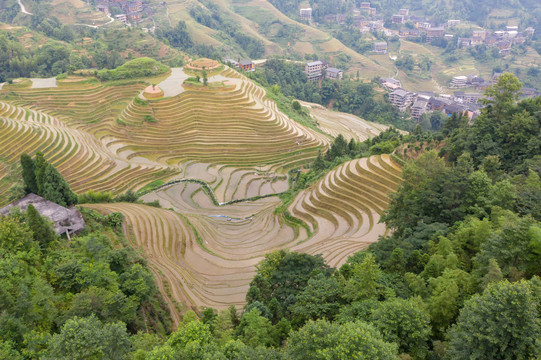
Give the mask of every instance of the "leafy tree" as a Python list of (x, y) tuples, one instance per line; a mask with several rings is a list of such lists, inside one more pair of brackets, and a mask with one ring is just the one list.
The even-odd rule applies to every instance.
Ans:
[(150, 296), (156, 291), (153, 278), (151, 274), (139, 264), (134, 264), (121, 274), (119, 279), (120, 281), (121, 290), (128, 296), (135, 296), (140, 301), (145, 301), (149, 300)]
[(494, 259), (490, 259), (489, 262), (487, 274), (483, 277), (482, 282), (482, 286), (484, 290), (490, 283), (492, 283), (502, 281), (504, 278), (500, 268), (496, 260)]
[(385, 341), (379, 332), (370, 324), (363, 322), (351, 322), (340, 325), (323, 320), (310, 321), (303, 327), (297, 331), (292, 333), (286, 347), (286, 351), (289, 358), (293, 360), (300, 359), (328, 360), (349, 359), (357, 359), (361, 360), (376, 359), (382, 360), (387, 359), (396, 359), (397, 351), (396, 345)]
[(210, 326), (199, 321), (195, 320), (196, 321), (190, 321), (183, 326), (179, 327), (179, 329), (170, 336), (167, 342), (167, 344), (174, 348), (179, 349), (184, 348), (192, 344), (196, 343), (202, 345), (211, 343), (213, 341), (212, 334), (210, 330)]
[(3, 258), (20, 257), (29, 259), (35, 256), (37, 244), (33, 239), (33, 234), (26, 224), (24, 224), (12, 217), (0, 217), (0, 257)]
[(59, 173), (52, 165), (48, 164), (43, 172), (42, 185), (42, 196), (46, 199), (56, 203), (62, 206), (70, 206), (77, 203), (77, 196), (70, 188), (68, 184)]
[(164, 33), (164, 37), (168, 40), (170, 45), (174, 47), (179, 47), (185, 49), (187, 49), (193, 46), (193, 41), (187, 29), (186, 23), (180, 20), (176, 27)]
[(458, 315), (460, 309), (463, 305), (465, 300), (473, 293), (474, 285), (469, 273), (457, 269), (455, 270), (445, 270), (442, 276), (429, 279), (429, 291), (432, 293), (427, 302), (428, 308), (430, 313), (433, 330), (437, 337), (442, 337), (446, 330), (454, 321)]
[(247, 345), (252, 347), (256, 347), (259, 345), (268, 346), (272, 345), (272, 339), (271, 335), (272, 329), (272, 324), (268, 319), (262, 316), (260, 311), (256, 308), (254, 308), (242, 316), (241, 321), (237, 329), (237, 333), (240, 339)]
[(417, 298), (405, 299), (396, 298), (384, 302), (373, 311), (371, 315), (371, 321), (379, 330), (382, 334), (385, 340), (399, 345), (399, 352), (410, 354), (415, 359), (424, 359), (428, 351), (428, 341), (431, 333), (430, 318), (421, 300)]
[(485, 90), (485, 98), (481, 99), (481, 102), (486, 105), (490, 106), (490, 111), (493, 112), (497, 121), (509, 111), (518, 99), (522, 88), (522, 85), (515, 75), (509, 73), (505, 73), (499, 77), (496, 83)]
[(539, 340), (541, 333), (541, 326), (538, 307), (540, 279), (536, 278), (528, 282), (524, 280), (517, 283), (510, 283), (506, 281), (489, 284), (482, 295), (476, 295), (466, 303), (460, 314), (457, 324), (451, 330), (449, 334), (450, 343), (449, 356), (454, 359), (526, 359), (539, 358), (541, 354), (541, 347)]
[(529, 175), (525, 179), (521, 180), (517, 188), (517, 210), (522, 214), (531, 214), (536, 220), (541, 220), (541, 179), (537, 172), (529, 169)]
[(33, 235), (33, 239), (38, 243), (39, 243), (42, 249), (46, 249), (50, 243), (56, 240), (57, 236), (55, 232), (47, 219), (41, 216), (35, 207), (31, 204), (27, 207), (26, 216), (26, 221)]
[(35, 155), (34, 166), (35, 164), (35, 174), (36, 182), (38, 190), (38, 195), (43, 196), (43, 188), (45, 181), (45, 170), (48, 164), (44, 157), (43, 153), (39, 152), (38, 151)]
[(362, 262), (354, 265), (351, 270), (351, 276), (345, 283), (343, 293), (345, 299), (351, 302), (373, 298), (377, 298), (383, 294), (383, 288), (381, 280), (383, 274), (380, 268), (376, 263), (373, 254), (368, 253)]
[(214, 336), (216, 340), (219, 345), (224, 345), (229, 341), (233, 340), (234, 328), (233, 322), (232, 322), (230, 314), (228, 310), (221, 310), (218, 314), (214, 322)]
[(15, 349), (14, 348), (12, 343), (0, 340), (0, 358), (4, 359), (17, 360), (22, 360), (23, 358), (21, 354)]
[(130, 344), (125, 325), (121, 323), (102, 324), (95, 316), (84, 318), (75, 317), (67, 321), (59, 333), (54, 335), (49, 342), (49, 351), (48, 358), (61, 359), (125, 359), (130, 349)]
[(529, 272), (535, 274), (540, 270), (536, 259), (531, 258), (532, 246), (535, 242), (537, 233), (531, 229), (536, 227), (535, 221), (529, 217), (522, 218), (510, 212), (504, 212), (500, 213), (496, 213), (492, 216), (499, 222), (498, 231), (493, 233), (481, 246), (480, 252), (474, 259), (476, 275), (480, 278), (486, 274), (490, 259), (495, 259), (500, 267), (503, 275), (507, 278), (514, 280), (519, 280), (512, 277), (517, 271), (523, 273)]
[(27, 193), (31, 193), (38, 194), (39, 191), (36, 180), (34, 160), (27, 154), (23, 153), (20, 158), (20, 161), (22, 169), (22, 175), (25, 186), (25, 190)]
[(341, 305), (342, 290), (336, 277), (327, 277), (322, 274), (318, 274), (317, 276), (309, 280), (308, 284), (305, 288), (297, 297), (297, 301), (292, 307), (292, 313), (296, 322), (302, 323), (309, 319), (313, 320), (322, 319), (333, 320)]
[(311, 278), (322, 272), (325, 276), (330, 276), (333, 270), (329, 267), (319, 255), (315, 256), (294, 252), (288, 252), (283, 250), (266, 255), (265, 259), (258, 267), (258, 272), (252, 281), (247, 296), (248, 303), (255, 301), (259, 301), (269, 308), (273, 298), (277, 299), (280, 309), (277, 310), (284, 313), (291, 305), (295, 303), (297, 294), (305, 288)]

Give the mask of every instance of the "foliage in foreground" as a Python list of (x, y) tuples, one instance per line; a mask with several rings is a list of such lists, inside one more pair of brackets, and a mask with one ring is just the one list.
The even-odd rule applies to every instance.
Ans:
[(144, 342), (149, 342), (151, 347), (170, 331), (170, 318), (152, 277), (145, 263), (126, 242), (121, 233), (121, 219), (115, 213), (105, 216), (83, 209), (87, 227), (81, 235), (73, 237), (71, 242), (56, 235), (50, 224), (31, 205), (26, 212), (14, 211), (8, 216), (0, 218), (0, 329), (0, 359), (126, 359), (129, 353), (145, 346)]

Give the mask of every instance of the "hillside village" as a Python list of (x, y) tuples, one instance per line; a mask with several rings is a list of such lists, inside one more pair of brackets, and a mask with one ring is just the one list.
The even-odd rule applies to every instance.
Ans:
[[(323, 16), (326, 22), (341, 24), (350, 24), (358, 28), (361, 33), (374, 33), (381, 32), (388, 38), (395, 36), (399, 38), (428, 42), (440, 39), (445, 39), (449, 41), (456, 41), (458, 48), (470, 47), (483, 44), (498, 48), (501, 55), (508, 55), (511, 47), (516, 44), (521, 44), (533, 37), (536, 29), (529, 27), (520, 30), (518, 25), (507, 26), (502, 30), (492, 31), (483, 29), (472, 30), (470, 36), (462, 37), (454, 35), (454, 29), (461, 24), (461, 20), (450, 19), (445, 23), (436, 23), (424, 17), (410, 14), (410, 10), (406, 8), (400, 9), (398, 13), (389, 18), (385, 18), (376, 14), (376, 9), (372, 7), (370, 2), (361, 2), (359, 8), (354, 10), (352, 14), (336, 14)], [(311, 24), (312, 20), (312, 8), (300, 8), (300, 18)], [(373, 52), (385, 54), (387, 48), (384, 42), (375, 42)]]
[[(381, 78), (379, 81), (381, 86), (389, 91), (389, 100), (391, 104), (403, 112), (409, 111), (413, 118), (418, 119), (425, 113), (433, 111), (443, 111), (447, 116), (451, 116), (454, 112), (463, 114), (472, 119), (480, 115), (482, 106), (479, 101), (484, 95), (480, 92), (473, 92), (455, 91), (451, 94), (437, 94), (433, 92), (426, 91), (422, 91), (415, 93), (402, 88), (401, 81), (393, 78)], [(489, 82), (476, 75), (464, 76), (458, 76), (453, 79), (451, 87), (474, 87), (478, 90), (483, 90), (496, 83), (502, 73), (495, 73), (493, 77)], [(521, 98), (534, 98), (540, 95), (536, 89), (531, 88), (523, 88)]]
[[(457, 36), (455, 29), (461, 24), (461, 20), (450, 19), (445, 23), (436, 23), (424, 17), (411, 14), (409, 9), (403, 8), (389, 18), (385, 18), (377, 14), (376, 8), (372, 7), (370, 2), (361, 2), (358, 8), (354, 10), (352, 14), (336, 14), (323, 16), (326, 22), (353, 25), (362, 33), (371, 33), (378, 37), (382, 34), (388, 39), (393, 37), (408, 40), (428, 43), (441, 40), (456, 43), (456, 48), (465, 48), (483, 45), (496, 48), (501, 56), (509, 55), (512, 46), (522, 44), (533, 37), (536, 29), (528, 27), (521, 30), (517, 25), (507, 26), (501, 30), (492, 31), (483, 29), (471, 30), (468, 36)], [(438, 94), (428, 91), (411, 92), (403, 88), (400, 80), (392, 78), (381, 78), (379, 82), (389, 93), (389, 102), (402, 112), (408, 111), (414, 119), (418, 119), (425, 113), (433, 111), (442, 111), (449, 116), (454, 112), (466, 114), (471, 120), (480, 114), (482, 105), (478, 103), (484, 90), (496, 82), (501, 73), (494, 73), (492, 79), (486, 80), (475, 74), (454, 76), (449, 83), (449, 89), (466, 88), (478, 90), (478, 92), (455, 91), (451, 94)], [(326, 65), (320, 61), (306, 64), (305, 72), (310, 80), (319, 79), (321, 72), (320, 68)], [(375, 41), (373, 45), (372, 54), (386, 54), (388, 50), (388, 41)], [(300, 19), (312, 24), (312, 8), (300, 8)], [(522, 98), (533, 98), (539, 96), (538, 90), (533, 88), (522, 88)]]

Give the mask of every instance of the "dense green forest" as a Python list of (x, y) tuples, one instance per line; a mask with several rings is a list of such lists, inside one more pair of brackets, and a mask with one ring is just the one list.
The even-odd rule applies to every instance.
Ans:
[(115, 213), (105, 216), (89, 210), (82, 209), (86, 224), (85, 230), (70, 241), (56, 234), (46, 218), (42, 218), (34, 207), (30, 206), (26, 212), (12, 211), (9, 216), (0, 217), (0, 323), (0, 359), (125, 359), (131, 352), (135, 360), (136, 354), (149, 349), (171, 331), (171, 322), (167, 307), (161, 297), (144, 260), (128, 244), (122, 233), (122, 214)]
[(287, 62), (280, 59), (269, 59), (264, 67), (246, 75), (266, 87), (278, 85), (282, 93), (286, 96), (331, 107), (336, 110), (357, 115), (367, 120), (380, 123), (393, 125), (399, 128), (411, 131), (415, 128), (416, 122), (409, 118), (405, 114), (400, 112), (387, 101), (383, 99), (376, 99), (372, 84), (363, 82), (356, 79), (352, 81), (337, 81), (324, 79), (320, 87), (318, 82), (309, 82), (307, 78), (302, 65)]

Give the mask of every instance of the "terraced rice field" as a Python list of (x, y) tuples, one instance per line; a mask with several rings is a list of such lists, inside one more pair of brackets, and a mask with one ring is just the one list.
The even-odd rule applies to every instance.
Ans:
[[(153, 181), (183, 178), (204, 180), (214, 173), (211, 183), (220, 202), (285, 191), (287, 187), (286, 171), (291, 168), (304, 165), (315, 157), (319, 148), (327, 146), (331, 138), (294, 122), (278, 111), (276, 104), (266, 98), (264, 90), (233, 70), (227, 69), (211, 80), (229, 81), (230, 86), (211, 90), (188, 88), (179, 95), (146, 102), (134, 100), (146, 85), (144, 81), (133, 81), (118, 85), (100, 84), (94, 81), (64, 82), (58, 88), (38, 89), (0, 90), (0, 138), (3, 146), (0, 150), (0, 157), (5, 157), (9, 163), (15, 163), (22, 152), (32, 153), (39, 151), (60, 170), (76, 192), (91, 190), (111, 190), (118, 193), (130, 189), (136, 190)], [(144, 121), (147, 115), (156, 120), (152, 123)], [(10, 183), (3, 181), (0, 187), (9, 187)]]
[[(144, 157), (163, 164), (176, 166), (187, 161), (209, 162), (225, 164), (240, 167), (247, 167), (270, 165), (273, 171), (282, 173), (286, 170), (305, 163), (316, 156), (319, 148), (328, 145), (330, 138), (300, 125), (278, 111), (276, 104), (265, 97), (265, 90), (232, 70), (226, 70), (222, 75), (224, 79), (231, 78), (231, 83), (236, 85), (212, 91), (194, 89), (190, 88), (177, 96), (149, 102), (143, 105), (132, 102), (120, 113), (119, 119), (129, 126), (114, 126), (110, 133), (115, 140), (107, 141), (107, 145), (116, 147), (118, 153), (128, 152), (134, 156)], [(152, 116), (158, 121), (154, 124), (144, 123), (145, 116)]]
[(302, 106), (304, 106), (308, 108), (312, 117), (316, 120), (320, 129), (332, 136), (335, 137), (342, 134), (348, 141), (353, 138), (357, 141), (363, 141), (373, 137), (383, 131), (387, 130), (390, 126), (369, 122), (351, 114), (328, 110), (328, 109), (318, 104), (305, 102), (300, 102)]
[[(80, 193), (90, 190), (111, 190), (119, 194), (129, 189), (137, 188), (157, 178), (167, 178), (173, 176), (173, 171), (161, 165), (150, 165), (133, 162), (128, 162), (118, 158), (89, 134), (81, 130), (69, 127), (63, 122), (45, 113), (0, 102), (0, 156), (7, 164), (17, 162), (23, 152), (33, 153), (39, 151), (43, 152), (47, 160), (53, 164), (63, 175), (70, 184), (73, 190)], [(0, 193), (4, 193), (11, 184), (5, 182), (0, 182)], [(3, 195), (0, 199), (2, 204), (8, 200)]]
[(267, 252), (283, 248), (323, 255), (332, 266), (342, 264), (348, 255), (367, 246), (386, 231), (384, 226), (378, 223), (379, 215), (387, 205), (389, 193), (395, 190), (400, 179), (400, 168), (388, 155), (350, 161), (338, 167), (296, 197), (289, 207), (289, 212), (305, 223), (305, 227), (292, 226), (274, 212), (281, 200), (275, 195), (289, 189), (287, 170), (306, 165), (315, 158), (319, 149), (327, 147), (332, 137), (344, 132), (347, 137), (361, 140), (376, 135), (386, 128), (343, 114), (314, 109), (313, 114), (320, 120), (322, 132), (315, 131), (293, 121), (279, 111), (275, 103), (266, 98), (265, 91), (235, 71), (226, 69), (210, 81), (226, 81), (229, 86), (201, 88), (186, 87), (178, 95), (145, 101), (136, 98), (148, 84), (142, 81), (113, 85), (92, 81), (62, 82), (57, 89), (0, 89), (0, 205), (6, 203), (13, 166), (23, 152), (34, 153), (39, 150), (60, 171), (76, 192), (105, 190), (117, 193), (144, 188), (149, 182), (177, 180), (142, 197), (147, 201), (157, 200), (168, 210), (137, 204), (107, 204), (83, 205), (104, 213), (118, 211), (125, 215), (124, 229), (128, 239), (148, 258), (162, 292), (168, 301), (176, 322), (187, 308), (211, 306), (219, 309), (242, 304), (256, 265)]
[(378, 223), (380, 214), (388, 204), (388, 194), (396, 190), (401, 177), (401, 168), (390, 156), (384, 155), (350, 161), (333, 170), (313, 186), (299, 194), (289, 208), (290, 213), (305, 222), (313, 234), (309, 236), (304, 228), (287, 225), (273, 210), (281, 201), (276, 197), (272, 197), (229, 205), (215, 206), (207, 195), (200, 191), (200, 184), (182, 183), (143, 196), (146, 201), (159, 200), (162, 206), (173, 210), (164, 210), (136, 204), (108, 204), (87, 206), (104, 213), (119, 211), (126, 215), (125, 231), (137, 247), (147, 255), (162, 289), (170, 289), (167, 295), (171, 309), (177, 313), (185, 309), (179, 309), (178, 304), (186, 304), (190, 307), (210, 306), (220, 309), (232, 304), (241, 305), (255, 270), (255, 266), (267, 252), (283, 248), (315, 254), (322, 254), (332, 267), (340, 265), (354, 252), (363, 249), (386, 232), (385, 226)]

